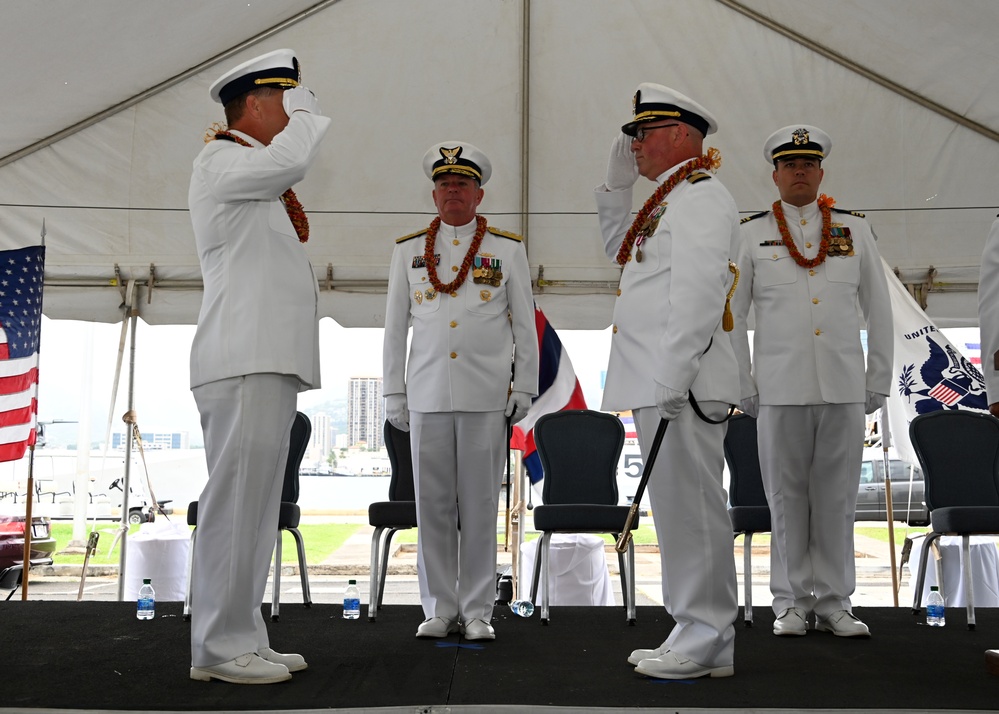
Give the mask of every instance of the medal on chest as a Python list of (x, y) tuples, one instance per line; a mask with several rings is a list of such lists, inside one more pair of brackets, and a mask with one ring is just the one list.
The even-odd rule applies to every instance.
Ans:
[(638, 263), (643, 262), (644, 258), (642, 246), (646, 238), (650, 237), (656, 232), (661, 218), (667, 207), (667, 202), (664, 201), (655, 208), (650, 214), (648, 218), (639, 229), (636, 241), (636, 249), (635, 258)]

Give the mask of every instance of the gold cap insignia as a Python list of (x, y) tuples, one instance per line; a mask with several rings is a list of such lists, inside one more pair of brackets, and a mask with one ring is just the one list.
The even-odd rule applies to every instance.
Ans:
[(792, 132), (792, 137), (794, 145), (803, 145), (809, 143), (809, 134), (807, 130), (803, 128), (799, 128)]
[(457, 163), (457, 159), (461, 156), (462, 148), (461, 146), (449, 149), (444, 147), (440, 147), (440, 153), (447, 165), (452, 165)]

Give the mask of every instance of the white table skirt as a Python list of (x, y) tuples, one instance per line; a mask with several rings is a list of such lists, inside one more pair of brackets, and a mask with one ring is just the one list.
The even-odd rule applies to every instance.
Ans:
[[(615, 606), (615, 599), (605, 555), (603, 538), (592, 534), (556, 534), (552, 536), (550, 544), (549, 571), (550, 584), (549, 593), (549, 605)], [(519, 590), (523, 598), (529, 598), (538, 544), (541, 538), (523, 544), (521, 548)], [(543, 586), (539, 582), (538, 597), (539, 602)]]
[[(994, 539), (983, 536), (971, 536), (970, 541), (970, 559), (972, 567), (972, 580), (974, 591), (974, 603), (976, 607), (999, 607), (999, 557)], [(946, 607), (963, 607), (967, 605), (965, 587), (961, 566), (962, 537), (958, 536), (941, 536), (936, 542), (940, 549), (944, 582), (943, 591)], [(913, 545), (908, 565), (911, 586), (915, 588), (920, 562), (924, 536), (912, 537)], [(938, 585), (932, 546), (929, 552), (921, 605), (925, 606), (932, 585)]]
[(186, 591), (188, 559), (190, 544), (190, 530), (187, 524), (157, 519), (154, 523), (143, 523), (138, 532), (129, 536), (126, 551), (123, 596), (125, 601), (135, 601), (143, 578), (150, 578), (158, 602), (184, 601)]

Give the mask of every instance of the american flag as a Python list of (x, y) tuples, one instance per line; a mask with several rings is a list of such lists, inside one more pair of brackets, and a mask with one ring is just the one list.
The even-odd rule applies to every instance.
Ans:
[(36, 437), (38, 357), (44, 271), (44, 246), (37, 246), (0, 252), (0, 462), (21, 459), (29, 445), (34, 445)]
[(958, 385), (948, 384), (948, 380), (944, 380), (938, 384), (929, 391), (929, 396), (948, 406), (952, 406), (960, 401), (960, 399), (968, 392)]

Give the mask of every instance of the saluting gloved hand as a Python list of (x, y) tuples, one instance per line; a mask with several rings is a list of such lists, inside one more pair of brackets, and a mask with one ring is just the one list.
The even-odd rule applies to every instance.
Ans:
[(531, 395), (525, 392), (517, 391), (513, 391), (508, 398), (505, 415), (511, 418), (511, 423), (515, 424), (525, 418), (532, 403), (532, 399)]
[(386, 396), (386, 419), (395, 427), (401, 431), (407, 432), (410, 430), (409, 423), (409, 413), (406, 394), (392, 394)]
[(754, 418), (758, 418), (759, 408), (759, 395), (757, 394), (741, 400), (740, 406), (742, 412)]
[(886, 399), (886, 395), (881, 394), (870, 391), (866, 391), (865, 410), (865, 414), (871, 414), (884, 406)]
[(632, 137), (621, 132), (612, 144), (608, 164), (606, 182), (607, 188), (616, 191), (628, 189), (635, 184), (639, 176), (639, 171), (635, 156), (631, 149)]
[(656, 404), (660, 417), (668, 421), (678, 417), (688, 402), (688, 392), (680, 392), (660, 384), (657, 384), (656, 393)]
[(303, 111), (321, 116), (322, 112), (319, 106), (318, 101), (314, 94), (306, 87), (301, 85), (284, 91), (282, 99), (283, 106), (286, 113), (290, 118), (295, 111)]

